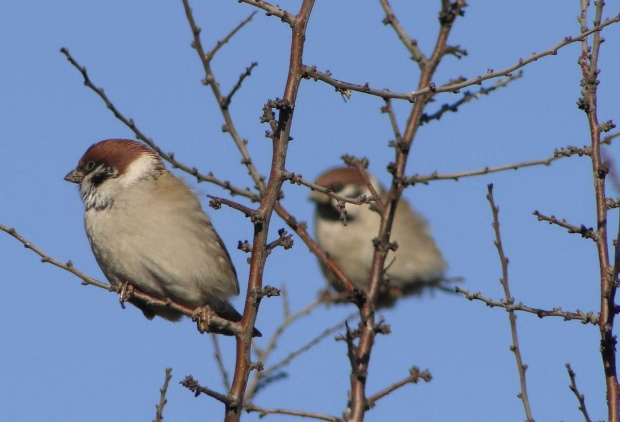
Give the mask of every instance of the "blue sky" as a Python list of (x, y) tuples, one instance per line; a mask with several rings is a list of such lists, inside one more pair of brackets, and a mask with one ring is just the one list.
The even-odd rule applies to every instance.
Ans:
[[(180, 2), (78, 2), (1, 2), (0, 143), (0, 223), (13, 227), (55, 258), (72, 263), (90, 276), (105, 280), (90, 251), (83, 229), (81, 204), (75, 187), (61, 180), (91, 143), (108, 138), (132, 138), (132, 133), (115, 119), (58, 50), (65, 46), (88, 71), (94, 83), (104, 88), (116, 106), (166, 151), (174, 151), (177, 159), (243, 187), (253, 185), (229, 136), (221, 131), (222, 119), (208, 88), (201, 85), (202, 68), (190, 43), (192, 37)], [(174, 368), (165, 420), (218, 420), (222, 415), (222, 405), (203, 396), (196, 398), (177, 383), (189, 373), (207, 386), (223, 390), (209, 337), (198, 334), (191, 322), (146, 321), (132, 306), (122, 311), (114, 294), (81, 285), (79, 278), (46, 264), (10, 237), (0, 233), (0, 275), (6, 297), (0, 310), (3, 370), (0, 379), (0, 421), (61, 420), (65, 421), (152, 420), (166, 366)], [(454, 276), (465, 277), (464, 288), (501, 299), (500, 265), (495, 248), (485, 185), (494, 183), (513, 296), (533, 307), (598, 311), (598, 264), (594, 243), (535, 219), (534, 210), (589, 227), (596, 224), (590, 161), (586, 158), (571, 157), (540, 167), (412, 187), (404, 195), (427, 217)], [(506, 312), (439, 292), (405, 300), (384, 314), (393, 334), (379, 338), (373, 351), (368, 389), (371, 394), (406, 376), (412, 364), (431, 371), (433, 382), (405, 387), (379, 402), (366, 420), (524, 420)], [(550, 157), (556, 148), (590, 143), (586, 117), (575, 105), (580, 93), (579, 44), (574, 44), (525, 68), (524, 78), (419, 129), (407, 169), (407, 174), (448, 173)], [(450, 42), (468, 50), (467, 58), (446, 57), (434, 79), (438, 85), (459, 76), (474, 77), (492, 68), (499, 71), (578, 32), (579, 2), (562, 0), (474, 1), (452, 31)], [(393, 136), (380, 99), (355, 93), (347, 103), (329, 85), (304, 80), (300, 90), (286, 168), (309, 179), (340, 163), (342, 153), (369, 157), (371, 170), (386, 184), (393, 151), (386, 145)], [(378, 2), (318, 1), (310, 21), (304, 63), (332, 72), (336, 78), (400, 92), (415, 90), (418, 71), (390, 27), (382, 25), (383, 14)], [(581, 420), (564, 365), (571, 363), (593, 420), (607, 418), (598, 329), (577, 322), (519, 314), (519, 334), (533, 413), (536, 420)], [(253, 60), (260, 63), (233, 101), (231, 112), (256, 164), (265, 175), (269, 168), (271, 147), (259, 119), (264, 102), (282, 95), (288, 60), (289, 27), (261, 13), (217, 54), (212, 66), (225, 93)], [(288, 377), (264, 390), (255, 401), (258, 405), (340, 414), (346, 405), (348, 370), (345, 345), (330, 338), (296, 360), (288, 369)], [(317, 261), (297, 237), (294, 249), (274, 251), (265, 270), (265, 284), (287, 286), (293, 311), (307, 305), (324, 285)], [(613, 25), (605, 29), (600, 63), (599, 120), (618, 120), (620, 27)], [(207, 49), (254, 10), (250, 6), (222, 0), (197, 2), (192, 5)], [(438, 2), (393, 1), (393, 6), (410, 35), (427, 54), (436, 39)], [(319, 309), (293, 327), (279, 342), (273, 363), (352, 312), (352, 305)], [(225, 207), (220, 210), (206, 209), (229, 249), (243, 285), (247, 277), (246, 254), (234, 248), (239, 240), (251, 239), (252, 225), (237, 211)], [(299, 219), (312, 223), (312, 206), (303, 187), (284, 184), (285, 206)], [(257, 326), (269, 336), (282, 319), (282, 299), (274, 298), (262, 302)], [(234, 340), (221, 339), (226, 365), (233, 370)], [(228, 196), (224, 190), (202, 183), (195, 188), (200, 195)], [(429, 107), (429, 112), (459, 97), (443, 93)], [(410, 104), (394, 105), (402, 126)], [(604, 148), (608, 157), (618, 162), (618, 145)], [(610, 233), (617, 232), (617, 210), (610, 213)], [(297, 11), (299, 1), (283, 1), (280, 6)], [(271, 237), (285, 224), (276, 218)], [(618, 14), (610, 1), (605, 16)], [(609, 182), (608, 197), (620, 194)]]

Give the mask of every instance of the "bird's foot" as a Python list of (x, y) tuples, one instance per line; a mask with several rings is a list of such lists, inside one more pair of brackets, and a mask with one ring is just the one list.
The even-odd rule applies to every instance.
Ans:
[(125, 282), (118, 286), (117, 291), (119, 295), (119, 301), (122, 308), (125, 309), (125, 302), (126, 302), (132, 297), (134, 289), (132, 285), (131, 285), (127, 282)]

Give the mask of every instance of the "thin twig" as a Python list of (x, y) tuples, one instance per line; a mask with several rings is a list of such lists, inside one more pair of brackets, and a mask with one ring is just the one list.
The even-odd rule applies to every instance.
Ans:
[[(512, 341), (511, 350), (514, 353), (518, 370), (521, 391), (518, 395), (523, 404), (527, 422), (534, 422), (527, 391), (526, 376), (527, 365), (523, 363), (521, 352), (519, 345), (516, 316), (514, 310), (508, 310)], [(512, 305), (515, 298), (511, 296), (508, 275), (508, 265), (509, 261), (504, 252), (501, 237), (499, 218), (499, 207), (495, 205), (493, 194), (493, 185), (489, 183), (487, 197), (492, 211), (493, 219), (492, 225), (495, 233), (495, 245), (497, 249), (502, 269), (502, 275), (500, 282), (504, 291), (506, 303)]]
[(508, 76), (507, 78), (496, 81), (494, 85), (490, 87), (483, 87), (473, 93), (466, 91), (459, 100), (453, 103), (442, 105), (440, 109), (431, 114), (424, 113), (421, 118), (421, 125), (435, 120), (439, 121), (444, 114), (448, 112), (457, 112), (460, 106), (474, 100), (482, 98), (482, 96), (487, 95), (500, 88), (505, 87), (511, 82), (522, 77), (524, 72), (520, 71), (518, 73)]
[(279, 5), (273, 5), (265, 1), (261, 0), (237, 0), (241, 3), (245, 3), (265, 11), (267, 16), (275, 16), (281, 19), (281, 21), (286, 23), (293, 27), (294, 25), (294, 18), (296, 17), (285, 10), (281, 9)]
[(385, 105), (381, 108), (381, 112), (388, 114), (390, 122), (395, 138), (394, 143), (398, 144), (402, 142), (402, 136), (399, 129), (396, 116), (391, 103), (391, 99), (386, 98), (384, 99)]
[[(426, 175), (415, 175), (404, 179), (404, 185), (427, 184), (431, 181), (442, 180), (451, 180), (458, 181), (462, 178), (470, 177), (511, 170), (517, 170), (523, 168), (542, 165), (549, 166), (553, 162), (560, 159), (570, 157), (574, 155), (590, 155), (591, 147), (587, 146), (581, 147), (570, 146), (560, 148), (555, 150), (553, 156), (547, 158), (521, 162), (508, 164), (495, 167), (486, 167), (482, 169), (451, 173), (440, 174), (436, 171)], [(600, 143), (609, 145), (614, 138), (620, 135), (620, 133), (616, 133), (603, 139)]]
[(222, 379), (223, 385), (226, 390), (230, 390), (230, 381), (228, 372), (224, 364), (221, 352), (218, 335), (211, 333), (211, 338), (214, 348), (214, 356), (220, 372)]
[[(288, 305), (285, 305), (288, 299), (283, 299), (283, 306), (285, 310), (285, 315), (282, 322), (280, 324), (274, 331), (264, 348), (261, 348), (255, 345), (254, 350), (259, 361), (266, 363), (275, 349), (278, 341), (289, 327), (295, 322), (301, 318), (308, 315), (322, 303), (318, 300), (313, 301), (295, 313), (290, 315), (290, 311), (286, 311)], [(259, 386), (259, 382), (265, 377), (265, 372), (270, 370), (268, 368), (260, 372), (255, 373), (246, 390), (246, 397), (251, 400), (255, 396)], [(286, 298), (286, 290), (283, 288), (283, 296)]]
[(426, 382), (430, 382), (432, 380), (432, 376), (428, 370), (421, 371), (416, 365), (409, 370), (409, 375), (400, 381), (397, 382), (384, 389), (373, 395), (368, 398), (368, 404), (370, 408), (374, 407), (377, 401), (382, 398), (394, 391), (410, 383), (416, 384), (420, 379)]
[(282, 360), (270, 366), (260, 373), (262, 378), (266, 378), (281, 368), (288, 365), (298, 356), (306, 352), (337, 331), (344, 327), (346, 323), (357, 317), (357, 313), (350, 315), (343, 321), (331, 327), (326, 329), (314, 338), (298, 349), (293, 351)]
[(353, 199), (333, 192), (332, 188), (327, 188), (316, 184), (308, 180), (304, 179), (302, 175), (286, 171), (284, 171), (282, 175), (283, 180), (290, 181), (291, 184), (302, 185), (307, 187), (314, 191), (315, 190), (325, 194), (336, 200), (344, 203), (348, 203), (356, 205), (369, 204), (380, 200), (379, 195), (373, 195), (369, 196), (365, 195), (361, 195), (357, 198)]
[(254, 11), (244, 20), (240, 23), (227, 34), (223, 39), (218, 41), (215, 47), (205, 54), (205, 60), (212, 61), (215, 55), (225, 44), (229, 42), (232, 37), (242, 28), (251, 21), (257, 12)]
[(0, 231), (5, 232), (13, 237), (23, 244), (25, 248), (29, 249), (41, 257), (41, 263), (48, 263), (71, 273), (81, 279), (83, 285), (91, 285), (110, 291), (116, 290), (110, 285), (97, 280), (88, 276), (74, 267), (71, 261), (64, 263), (56, 259), (51, 257), (29, 240), (24, 237), (13, 228), (8, 227), (0, 223)]
[(554, 224), (567, 229), (569, 234), (580, 234), (583, 238), (587, 238), (596, 241), (599, 239), (599, 234), (593, 228), (589, 228), (584, 225), (578, 226), (568, 223), (567, 223), (565, 219), (559, 220), (554, 216), (546, 216), (542, 214), (537, 210), (532, 213), (537, 217), (539, 221), (546, 221), (550, 224)]
[(326, 421), (331, 422), (344, 422), (343, 419), (330, 415), (322, 414), (314, 412), (293, 410), (277, 408), (266, 408), (258, 406), (252, 403), (247, 403), (244, 405), (244, 409), (249, 412), (258, 412), (260, 418), (270, 414), (275, 414), (295, 416), (304, 418), (308, 418)]
[(241, 87), (242, 83), (247, 77), (251, 76), (252, 70), (259, 64), (256, 62), (252, 62), (250, 66), (246, 67), (245, 72), (240, 75), (237, 82), (233, 87), (230, 92), (223, 100), (222, 106), (227, 108), (230, 104), (234, 95)]
[(425, 66), (428, 60), (419, 48), (416, 40), (410, 38), (400, 23), (387, 0), (379, 0), (380, 3), (386, 15), (383, 21), (384, 26), (390, 24), (403, 44), (411, 54), (411, 59), (417, 63), (421, 70)]
[(184, 387), (193, 392), (197, 398), (200, 394), (205, 394), (227, 405), (231, 405), (231, 399), (228, 395), (222, 394), (202, 385), (190, 375), (186, 377), (179, 383)]
[(579, 321), (584, 324), (590, 324), (597, 325), (600, 314), (592, 312), (583, 313), (581, 310), (573, 311), (565, 311), (558, 307), (551, 310), (544, 310), (527, 306), (520, 302), (517, 304), (509, 303), (504, 299), (500, 300), (496, 300), (485, 297), (479, 292), (473, 293), (458, 286), (453, 289), (458, 293), (463, 294), (469, 301), (476, 300), (481, 301), (491, 308), (496, 307), (502, 308), (508, 311), (520, 311), (535, 314), (540, 318), (549, 317), (558, 317), (562, 318), (566, 321), (573, 320)]
[(156, 408), (156, 414), (155, 418), (152, 422), (160, 422), (164, 420), (163, 411), (165, 406), (167, 402), (166, 396), (169, 382), (172, 377), (171, 372), (173, 368), (166, 368), (165, 373), (165, 378), (164, 383), (160, 391), (160, 400)]
[(579, 402), (579, 406), (578, 408), (582, 413), (584, 417), (586, 422), (591, 422), (590, 418), (587, 411), (585, 401), (585, 396), (579, 393), (576, 382), (576, 378), (575, 373), (567, 362), (566, 366), (571, 383), (569, 389), (574, 393), (576, 397)]
[(282, 205), (279, 201), (274, 208), (277, 213), (296, 233), (304, 242), (312, 253), (328, 268), (341, 283), (348, 293), (352, 294), (356, 289), (355, 285), (348, 278), (340, 268), (316, 242), (308, 232), (306, 223), (297, 221)]
[(350, 96), (351, 91), (358, 92), (383, 98), (406, 100), (413, 103), (417, 98), (430, 94), (444, 93), (448, 92), (457, 93), (462, 89), (474, 85), (479, 85), (486, 80), (493, 79), (504, 76), (509, 77), (516, 71), (531, 63), (547, 56), (551, 56), (556, 55), (559, 50), (566, 46), (576, 42), (581, 42), (590, 35), (599, 32), (605, 27), (620, 21), (620, 13), (614, 17), (575, 37), (568, 36), (562, 41), (550, 48), (540, 53), (534, 54), (525, 59), (519, 59), (517, 63), (509, 67), (499, 71), (494, 71), (490, 69), (486, 74), (454, 83), (449, 83), (442, 86), (437, 86), (431, 82), (425, 87), (420, 88), (416, 91), (399, 93), (384, 89), (371, 88), (368, 83), (362, 84), (349, 83), (332, 77), (330, 72), (319, 72), (315, 66), (305, 66), (304, 77), (307, 79), (319, 80), (333, 86), (340, 94)]

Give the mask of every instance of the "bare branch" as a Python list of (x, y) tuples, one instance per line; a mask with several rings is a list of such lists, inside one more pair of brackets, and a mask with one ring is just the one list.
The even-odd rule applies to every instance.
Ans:
[(592, 422), (588, 414), (585, 403), (585, 396), (579, 393), (576, 382), (575, 372), (574, 372), (571, 367), (567, 362), (566, 366), (571, 383), (569, 389), (574, 393), (576, 397), (579, 402), (579, 406), (578, 408), (582, 413), (584, 417), (586, 422)]
[(29, 249), (41, 257), (41, 263), (48, 263), (71, 273), (75, 275), (82, 280), (82, 285), (91, 285), (110, 291), (115, 291), (113, 287), (106, 283), (101, 282), (88, 276), (75, 268), (71, 261), (64, 263), (48, 255), (33, 243), (17, 232), (14, 228), (10, 228), (0, 223), (0, 231), (5, 232), (13, 237), (23, 244), (25, 248)]
[[(257, 359), (262, 362), (267, 362), (272, 353), (276, 349), (277, 342), (288, 328), (295, 322), (301, 318), (308, 315), (318, 307), (322, 303), (317, 300), (309, 304), (294, 314), (290, 314), (287, 310), (288, 306), (287, 301), (286, 289), (283, 288), (283, 305), (285, 312), (284, 318), (281, 324), (277, 327), (268, 341), (264, 349), (262, 349), (257, 345), (254, 346), (254, 350), (257, 356)], [(246, 391), (246, 397), (250, 400), (255, 396), (259, 388), (259, 383), (265, 376), (264, 374), (270, 371), (270, 367), (265, 370), (260, 372), (256, 372)]]
[(245, 3), (265, 11), (267, 16), (275, 16), (279, 18), (284, 22), (288, 24), (293, 28), (294, 24), (294, 20), (295, 16), (275, 5), (275, 6), (265, 1), (261, 0), (237, 0), (241, 3)]
[(235, 93), (239, 90), (244, 79), (250, 76), (252, 71), (259, 64), (256, 62), (252, 62), (250, 66), (246, 67), (245, 72), (240, 75), (238, 81), (232, 89), (230, 93), (223, 99), (222, 107), (228, 108), (230, 104)]
[[(527, 391), (526, 376), (527, 365), (523, 363), (521, 352), (519, 345), (516, 317), (514, 310), (507, 309), (509, 315), (509, 319), (511, 330), (512, 344), (509, 349), (514, 353), (518, 371), (521, 391), (518, 395), (523, 404), (527, 422), (534, 422)], [(492, 211), (493, 219), (492, 225), (495, 233), (495, 245), (497, 249), (502, 269), (502, 275), (500, 282), (504, 291), (506, 303), (510, 305), (514, 304), (514, 297), (511, 296), (509, 285), (508, 272), (508, 265), (509, 261), (504, 252), (501, 237), (499, 218), (499, 207), (495, 205), (493, 194), (493, 185), (489, 183), (487, 197)]]
[[(593, 238), (596, 243), (599, 264), (600, 284), (600, 314), (599, 327), (601, 340), (600, 349), (605, 375), (608, 412), (607, 420), (616, 421), (620, 418), (620, 387), (618, 383), (616, 347), (617, 341), (614, 331), (615, 318), (618, 312), (615, 300), (617, 286), (618, 262), (611, 268), (608, 235), (608, 210), (606, 202), (605, 180), (610, 170), (607, 162), (603, 161), (601, 150), (601, 133), (610, 130), (612, 126), (611, 122), (599, 123), (597, 94), (599, 85), (598, 75), (600, 71), (598, 67), (600, 48), (603, 41), (599, 32), (594, 32), (591, 46), (589, 42), (587, 24), (586, 20), (589, 1), (582, 0), (579, 20), (582, 34), (581, 55), (578, 62), (583, 77), (580, 82), (581, 96), (577, 102), (578, 106), (586, 115), (590, 131), (591, 147), (591, 160), (596, 208), (596, 234)], [(594, 28), (600, 28), (605, 1), (600, 0), (595, 2), (595, 16), (593, 22)], [(616, 241), (616, 261), (618, 251)]]
[(491, 308), (496, 307), (504, 308), (508, 311), (521, 311), (536, 314), (539, 318), (550, 317), (562, 317), (565, 321), (576, 320), (586, 324), (590, 323), (597, 326), (598, 322), (599, 314), (591, 312), (585, 313), (579, 310), (575, 311), (563, 311), (562, 308), (554, 308), (551, 310), (544, 310), (527, 306), (520, 302), (517, 304), (509, 303), (504, 299), (498, 301), (493, 299), (487, 298), (479, 292), (473, 293), (458, 286), (454, 288), (456, 292), (464, 295), (469, 300), (478, 300), (484, 303)]
[[(391, 247), (390, 236), (397, 206), (402, 195), (404, 174), (410, 149), (425, 106), (432, 97), (428, 95), (418, 97), (409, 115), (401, 141), (395, 145), (395, 162), (388, 164), (388, 170), (393, 174), (392, 183), (384, 201), (380, 225), (369, 276), (369, 282), (364, 301), (357, 302), (360, 313), (359, 335), (357, 345), (353, 344), (354, 333), (347, 329), (347, 347), (351, 367), (350, 384), (350, 422), (362, 422), (368, 406), (366, 391), (371, 355), (376, 335), (381, 332), (381, 322), (375, 320), (375, 308), (382, 285), (387, 254)], [(422, 69), (418, 84), (418, 88), (431, 86), (433, 76), (445, 52), (448, 38), (457, 17), (461, 15), (466, 5), (464, 1), (458, 0), (454, 2), (442, 2), (442, 9), (440, 13), (440, 28), (434, 48), (426, 66)]]
[(163, 415), (163, 411), (165, 406), (167, 402), (166, 396), (169, 383), (172, 376), (171, 374), (172, 368), (166, 368), (165, 373), (165, 378), (164, 383), (160, 391), (160, 400), (158, 405), (156, 405), (156, 414), (155, 418), (152, 422), (160, 422), (164, 419)]
[(474, 100), (482, 99), (482, 96), (487, 95), (500, 88), (505, 87), (511, 82), (522, 77), (524, 72), (520, 71), (517, 73), (509, 76), (503, 79), (496, 81), (494, 85), (490, 87), (483, 87), (473, 93), (466, 91), (459, 100), (451, 104), (443, 104), (440, 109), (431, 115), (424, 113), (421, 118), (420, 125), (424, 124), (434, 120), (440, 120), (443, 115), (448, 112), (457, 112), (460, 106)]
[(384, 101), (386, 105), (381, 108), (381, 112), (388, 114), (389, 119), (395, 138), (394, 143), (398, 144), (402, 143), (402, 138), (395, 114), (391, 103), (391, 99), (385, 97)]
[(413, 61), (417, 62), (419, 67), (422, 69), (427, 63), (427, 59), (417, 45), (417, 41), (409, 37), (405, 30), (401, 25), (389, 3), (388, 0), (379, 0), (380, 3), (386, 15), (386, 16), (383, 20), (383, 25), (391, 25), (400, 40), (410, 53)]
[(340, 268), (316, 242), (308, 232), (306, 223), (297, 221), (282, 205), (279, 201), (275, 206), (275, 210), (278, 214), (296, 233), (304, 242), (312, 253), (335, 275), (349, 294), (352, 294), (356, 289), (355, 285), (348, 278)]
[(370, 408), (374, 407), (377, 401), (382, 398), (386, 396), (392, 392), (410, 383), (417, 384), (420, 379), (426, 382), (430, 382), (432, 380), (432, 376), (428, 370), (421, 371), (416, 365), (409, 370), (410, 374), (402, 380), (395, 383), (368, 398), (368, 404)]
[(201, 394), (205, 394), (229, 406), (232, 404), (232, 400), (230, 396), (219, 393), (207, 387), (201, 386), (198, 381), (194, 379), (191, 375), (185, 377), (185, 379), (180, 382), (181, 385), (194, 393), (195, 397), (197, 397)]
[(578, 226), (567, 223), (565, 219), (559, 220), (553, 215), (549, 217), (542, 214), (537, 210), (532, 213), (537, 217), (539, 221), (546, 221), (550, 224), (554, 224), (564, 228), (568, 229), (568, 233), (573, 234), (580, 234), (584, 238), (588, 238), (598, 242), (599, 234), (592, 228), (588, 228), (584, 225)]
[(226, 390), (230, 390), (230, 380), (228, 372), (224, 364), (219, 343), (218, 335), (212, 333), (210, 335), (214, 348), (214, 357), (218, 366), (222, 379), (223, 385)]
[(558, 50), (570, 44), (582, 41), (592, 34), (600, 31), (605, 27), (620, 21), (620, 13), (614, 17), (575, 37), (568, 36), (562, 41), (547, 50), (540, 53), (534, 54), (525, 59), (519, 59), (517, 63), (509, 67), (499, 71), (494, 71), (490, 69), (486, 74), (478, 76), (474, 78), (466, 79), (456, 83), (449, 83), (439, 87), (432, 83), (416, 91), (401, 93), (393, 92), (387, 89), (379, 89), (371, 88), (368, 83), (362, 84), (356, 84), (347, 82), (333, 78), (330, 71), (323, 72), (318, 71), (316, 67), (304, 66), (304, 78), (308, 79), (319, 80), (333, 86), (338, 92), (344, 95), (349, 95), (353, 91), (380, 97), (383, 98), (406, 100), (410, 102), (414, 102), (416, 98), (430, 94), (450, 92), (455, 93), (466, 87), (474, 85), (479, 85), (486, 80), (493, 79), (504, 76), (509, 77), (516, 71), (531, 63), (547, 56), (552, 56), (557, 54)]
[(348, 197), (334, 193), (332, 189), (323, 187), (303, 178), (301, 174), (297, 174), (283, 170), (282, 175), (282, 179), (285, 181), (290, 181), (291, 184), (302, 185), (307, 187), (314, 191), (315, 190), (323, 193), (331, 197), (340, 202), (354, 204), (354, 205), (369, 204), (379, 200), (381, 198), (377, 195), (370, 196), (362, 195), (355, 199), (352, 199)]
[(216, 197), (211, 195), (206, 195), (211, 199), (209, 204), (211, 208), (217, 209), (221, 208), (222, 204), (226, 205), (243, 213), (247, 218), (251, 218), (253, 223), (257, 217), (256, 210), (247, 207), (241, 204), (234, 201), (229, 200), (225, 198)]
[(260, 373), (260, 378), (266, 378), (281, 368), (291, 363), (295, 358), (309, 350), (331, 335), (345, 326), (345, 324), (357, 317), (357, 313), (350, 315), (343, 321), (331, 327), (326, 329), (317, 336), (298, 349), (293, 351), (283, 359), (267, 368)]
[[(260, 297), (253, 293), (262, 290), (263, 270), (268, 255), (267, 242), (271, 218), (281, 193), (282, 177), (285, 167), (296, 101), (301, 80), (303, 55), (307, 26), (314, 4), (314, 0), (303, 0), (299, 12), (291, 21), (292, 33), (288, 74), (282, 99), (275, 101), (280, 105), (277, 125), (272, 126), (275, 130), (272, 137), (273, 151), (268, 183), (264, 189), (260, 189), (262, 195), (255, 222), (246, 299), (241, 324), (244, 329), (243, 333), (236, 337), (236, 357), (235, 370), (229, 395), (234, 398), (234, 402), (226, 405), (225, 422), (238, 422), (243, 408), (244, 395), (247, 388), (249, 374), (253, 367), (250, 357), (252, 333), (260, 303)], [(262, 2), (254, 2), (255, 5)]]
[(223, 130), (229, 134), (240, 152), (242, 156), (242, 162), (246, 167), (255, 184), (255, 188), (260, 192), (264, 187), (263, 178), (254, 165), (246, 146), (246, 141), (241, 138), (238, 133), (234, 124), (228, 108), (228, 104), (220, 89), (211, 66), (210, 60), (205, 53), (200, 36), (201, 29), (196, 24), (189, 4), (189, 0), (182, 0), (188, 22), (193, 35), (192, 47), (195, 48), (203, 66), (205, 76), (203, 83), (210, 86), (214, 97), (219, 106), (224, 122)]
[[(553, 156), (547, 158), (516, 163), (508, 164), (495, 167), (487, 167), (480, 169), (454, 173), (440, 174), (436, 171), (430, 174), (421, 176), (417, 174), (413, 176), (404, 179), (403, 183), (406, 185), (414, 185), (417, 183), (427, 184), (431, 181), (440, 180), (452, 180), (457, 181), (461, 178), (470, 177), (510, 170), (516, 170), (527, 167), (542, 165), (548, 166), (553, 162), (557, 160), (575, 155), (583, 156), (584, 155), (590, 155), (591, 151), (591, 147), (587, 146), (581, 147), (569, 146), (554, 150)], [(611, 144), (611, 141), (620, 134), (620, 133), (608, 136), (600, 142), (603, 144)]]
[(230, 32), (221, 40), (219, 40), (214, 48), (205, 54), (205, 58), (207, 61), (211, 61), (215, 55), (225, 44), (229, 42), (232, 37), (242, 28), (251, 21), (257, 12), (254, 11), (244, 20), (240, 23)]
[(275, 414), (295, 416), (304, 418), (308, 418), (326, 421), (331, 422), (344, 422), (343, 420), (334, 416), (314, 412), (304, 411), (292, 410), (277, 408), (273, 409), (265, 408), (258, 406), (252, 403), (247, 403), (244, 405), (244, 409), (249, 412), (258, 412), (261, 418), (267, 415), (271, 414)]

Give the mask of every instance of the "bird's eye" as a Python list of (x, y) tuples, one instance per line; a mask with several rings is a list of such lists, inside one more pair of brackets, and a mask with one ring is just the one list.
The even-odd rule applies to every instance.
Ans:
[(95, 166), (95, 162), (93, 161), (88, 161), (85, 166), (85, 168), (88, 172), (89, 171), (93, 170)]
[(331, 188), (333, 192), (338, 193), (342, 191), (344, 187), (344, 184), (338, 183), (336, 183), (332, 185)]

